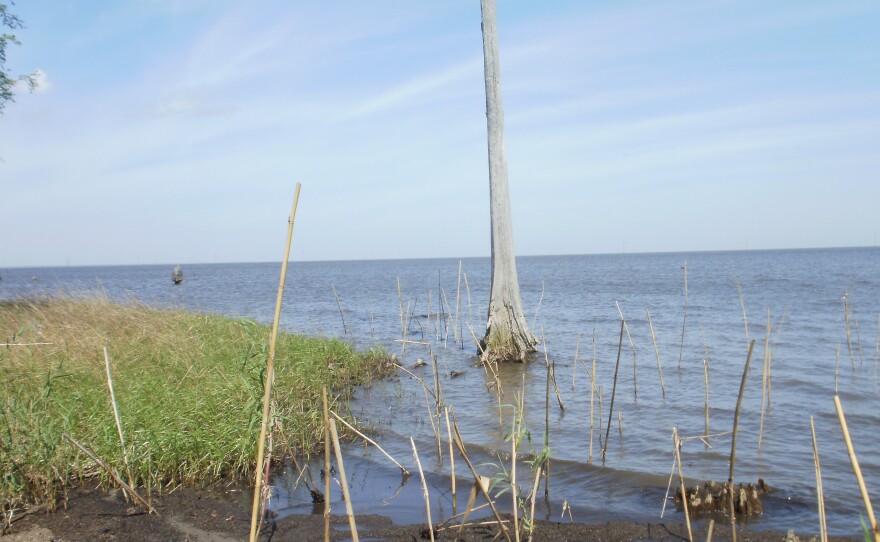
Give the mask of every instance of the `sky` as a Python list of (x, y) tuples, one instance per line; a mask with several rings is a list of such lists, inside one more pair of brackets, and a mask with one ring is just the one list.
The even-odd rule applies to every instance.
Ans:
[[(7, 68), (19, 74), (36, 72), (40, 85), (32, 95), (22, 89), (0, 118), (0, 267), (281, 261), (296, 182), (302, 183), (291, 252), (292, 260), (329, 260), (489, 256), (489, 191), (480, 7), (478, 0), (411, 1), (17, 0), (11, 9), (27, 26), (14, 32), (22, 44), (8, 49)], [(863, 246), (876, 246), (880, 215), (880, 2), (865, 1), (498, 1), (497, 10), (508, 166), (516, 253), (520, 255), (618, 253)]]

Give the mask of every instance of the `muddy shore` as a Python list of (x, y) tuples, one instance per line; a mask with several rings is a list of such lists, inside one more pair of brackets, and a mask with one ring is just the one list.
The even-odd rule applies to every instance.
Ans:
[[(66, 501), (56, 512), (31, 511), (13, 522), (11, 532), (0, 538), (4, 542), (146, 541), (217, 542), (247, 540), (250, 526), (250, 513), (246, 497), (236, 490), (182, 488), (151, 500), (159, 515), (150, 515), (125, 501), (119, 490), (107, 492), (88, 485), (70, 489)], [(677, 523), (639, 523), (614, 521), (602, 524), (588, 524), (540, 521), (537, 525), (533, 541), (584, 541), (687, 540), (687, 526)], [(321, 514), (288, 516), (268, 519), (261, 533), (260, 541), (324, 541), (323, 518)], [(426, 525), (396, 525), (383, 516), (357, 516), (360, 540), (408, 541), (428, 540)], [(491, 541), (498, 531), (493, 527), (467, 527), (459, 536), (456, 528), (436, 533), (436, 540)], [(738, 532), (738, 540), (767, 541), (794, 540), (792, 534), (763, 531), (751, 531), (747, 528)], [(346, 516), (333, 515), (331, 527), (331, 539), (335, 541), (351, 540)], [(729, 526), (717, 525), (713, 533), (713, 540), (730, 540)], [(706, 525), (702, 523), (693, 531), (695, 540), (706, 540)], [(809, 526), (793, 526), (796, 531), (813, 532)], [(834, 541), (860, 539), (832, 537)], [(802, 534), (800, 540), (812, 539)]]

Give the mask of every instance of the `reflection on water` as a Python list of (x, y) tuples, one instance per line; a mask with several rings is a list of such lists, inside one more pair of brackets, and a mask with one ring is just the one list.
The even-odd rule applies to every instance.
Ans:
[[(489, 259), (464, 259), (460, 278), (458, 260), (426, 260), (294, 263), (290, 265), (282, 324), (289, 331), (345, 337), (363, 347), (378, 343), (399, 356), (401, 363), (433, 389), (432, 364), (416, 365), (436, 354), (443, 398), (452, 409), (472, 459), (482, 475), (494, 476), (510, 465), (506, 432), (510, 425), (515, 392), (525, 392), (524, 421), (531, 435), (517, 466), (522, 488), (528, 490), (528, 454), (542, 448), (546, 417), (552, 460), (548, 502), (539, 513), (558, 521), (566, 501), (575, 520), (596, 521), (619, 517), (658, 521), (672, 466), (672, 427), (688, 438), (706, 433), (706, 367), (709, 381), (709, 432), (723, 434), (705, 441), (687, 440), (682, 450), (684, 475), (692, 480), (727, 480), (733, 412), (749, 341), (757, 341), (744, 397), (737, 444), (736, 480), (754, 481), (761, 476), (776, 489), (765, 502), (765, 515), (751, 523), (758, 528), (818, 530), (809, 417), (815, 417), (830, 532), (858, 535), (863, 506), (841, 436), (831, 396), (838, 389), (868, 488), (880, 488), (880, 444), (877, 384), (880, 250), (852, 249), (519, 258), (519, 274), (529, 325), (545, 341), (548, 360), (554, 363), (563, 411), (551, 386), (548, 411), (544, 344), (529, 365), (502, 365), (499, 377), (505, 393), (500, 410), (483, 368), (474, 366), (476, 348), (468, 326), (479, 336), (484, 328), (489, 282)], [(168, 278), (171, 266), (155, 266), (3, 270), (0, 299), (41, 292), (101, 289), (114, 298), (134, 297), (148, 303), (271, 320), (277, 287), (279, 264), (183, 265), (188, 279), (175, 288)], [(422, 385), (403, 371), (399, 377), (358, 391), (348, 406), (356, 419), (386, 451), (414, 472), (410, 436), (415, 440), (428, 483), (435, 522), (453, 513), (445, 419), (441, 419), (439, 449)], [(355, 443), (345, 447), (346, 466), (356, 513), (382, 513), (402, 522), (424, 522), (424, 502), (418, 476), (401, 485), (400, 470), (374, 448)], [(281, 513), (311, 511), (311, 499), (291, 471), (276, 481), (274, 507)], [(618, 302), (630, 332), (623, 339), (613, 413), (609, 413), (620, 334)], [(473, 480), (456, 456), (459, 512)], [(590, 439), (591, 371), (595, 359), (597, 396), (593, 400), (593, 433)], [(663, 396), (647, 310), (650, 315), (667, 393)], [(772, 353), (768, 392), (762, 391), (765, 353)], [(688, 272), (688, 310), (684, 334), (684, 263)], [(410, 342), (403, 354), (401, 306)], [(336, 487), (333, 496), (335, 512), (344, 510)], [(670, 502), (665, 516), (682, 520)], [(341, 304), (347, 329), (343, 328), (334, 288)], [(609, 433), (604, 466), (600, 448)], [(508, 493), (498, 501), (509, 509)]]

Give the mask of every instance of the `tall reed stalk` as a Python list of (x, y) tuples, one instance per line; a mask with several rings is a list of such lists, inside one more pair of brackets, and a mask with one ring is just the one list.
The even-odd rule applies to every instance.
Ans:
[(875, 542), (880, 542), (880, 528), (875, 517), (869, 494), (856, 456), (839, 396), (835, 394), (834, 399), (835, 407), (853, 469), (867, 513), (870, 525)]
[(612, 417), (616, 388), (618, 372), (622, 347), (622, 342), (625, 325), (623, 319), (621, 322), (621, 327), (618, 350), (613, 382), (611, 401), (609, 409), (609, 416), (606, 428), (605, 440), (602, 454), (603, 464), (604, 464), (606, 457)]
[(740, 282), (737, 276), (735, 270), (733, 274), (739, 297), (741, 305), (745, 330), (747, 346), (750, 342), (749, 327), (744, 298), (742, 287)]
[(770, 306), (767, 311), (767, 323), (765, 339), (763, 362), (762, 379), (762, 389), (761, 412), (759, 430), (758, 442), (757, 446), (760, 451), (762, 443), (765, 413), (768, 399), (769, 385), (770, 357), (771, 314)]
[(359, 542), (358, 533), (346, 476), (344, 466), (335, 420), (331, 418), (329, 421), (330, 427), (330, 431), (337, 463), (339, 470), (340, 482), (346, 507), (346, 512), (349, 523), (352, 539), (353, 542)]
[(297, 182), (294, 195), (291, 213), (289, 217), (284, 257), (282, 265), (269, 348), (264, 388), (262, 419), (258, 447), (255, 474), (254, 495), (251, 520), (250, 541), (255, 542), (257, 535), (257, 527), (262, 489), (261, 484), (261, 468), (263, 464), (267, 428), (274, 375), (274, 365), (275, 351), (288, 263), (290, 255), (290, 248), (301, 184)]
[(678, 369), (681, 369), (681, 365), (683, 353), (683, 349), (686, 325), (688, 306), (688, 283), (687, 260), (685, 260), (683, 268), (684, 270), (684, 292), (685, 296), (684, 307), (684, 313), (682, 327), (678, 365)]
[(813, 416), (810, 416), (810, 422), (812, 439), (814, 463), (815, 469), (818, 510), (820, 525), (820, 542), (827, 542), (827, 527), (825, 514), (824, 495), (818, 447)]
[(731, 538), (733, 542), (736, 542), (736, 518), (734, 508), (734, 471), (736, 455), (736, 441), (740, 411), (752, 354), (755, 342), (753, 339), (749, 345), (747, 359), (744, 368), (735, 410), (733, 425), (730, 457), (729, 464), (728, 493), (728, 505), (731, 524)]
[(661, 360), (660, 355), (659, 349), (657, 343), (654, 329), (650, 312), (646, 307), (646, 312), (650, 330), (651, 334), (653, 347), (655, 352), (655, 355), (657, 360), (659, 376), (661, 388), (662, 396), (665, 400), (665, 385), (663, 377)]
[(682, 464), (680, 452), (682, 440), (679, 438), (677, 428), (673, 426), (674, 454), (677, 467), (682, 495), (682, 502), (688, 533), (688, 541), (693, 542), (693, 534), (691, 525), (687, 499), (686, 486), (685, 480), (683, 476)]
[[(123, 460), (125, 466), (129, 485), (133, 485), (132, 474), (128, 459), (127, 449), (124, 438), (119, 412), (115, 395), (111, 371), (111, 366), (109, 353), (106, 345), (103, 350), (107, 379), (110, 397), (121, 448)], [(128, 499), (127, 494), (124, 489), (123, 492)]]
[(341, 319), (343, 327), (344, 333), (347, 337), (348, 333), (348, 329), (340, 299), (335, 289), (335, 284), (331, 283), (331, 287), (337, 304)]
[(619, 302), (615, 299), (616, 308), (617, 306), (618, 311), (629, 341), (633, 355), (633, 375), (634, 393), (634, 397), (637, 398), (638, 390), (637, 382), (636, 365), (636, 349), (624, 317)]
[(430, 540), (434, 542), (434, 528), (432, 520), (429, 493), (423, 471), (416, 446), (412, 437), (410, 437), (413, 453), (419, 472), (423, 489), (423, 497), (425, 501), (429, 535)]

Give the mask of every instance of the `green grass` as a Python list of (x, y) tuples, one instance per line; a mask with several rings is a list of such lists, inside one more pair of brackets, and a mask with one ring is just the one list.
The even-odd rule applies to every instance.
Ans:
[[(263, 376), (268, 354), (269, 327), (252, 321), (174, 310), (158, 310), (135, 304), (117, 304), (104, 299), (55, 298), (0, 303), (0, 474), (0, 503), (5, 511), (25, 503), (48, 503), (51, 508), (72, 480), (96, 476), (106, 484), (110, 477), (61, 436), (65, 431), (128, 479), (110, 400), (103, 353), (105, 345), (109, 350), (115, 394), (122, 422), (132, 479), (137, 486), (170, 487), (208, 483), (224, 478), (246, 476), (253, 470), (262, 411)], [(321, 389), (325, 384), (335, 396), (387, 369), (387, 356), (380, 350), (359, 353), (342, 341), (279, 333), (276, 349), (273, 421), (275, 456), (288, 450), (311, 451), (319, 445), (322, 428)], [(23, 346), (4, 346), (6, 342)]]

